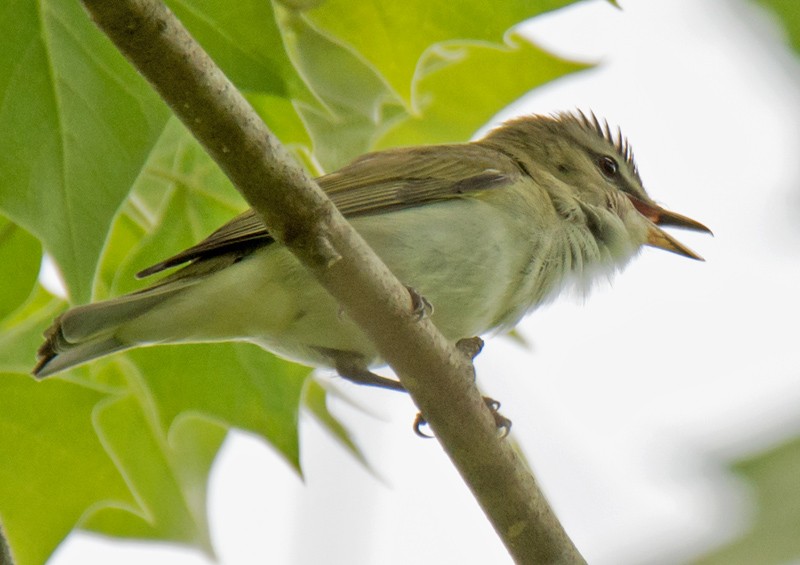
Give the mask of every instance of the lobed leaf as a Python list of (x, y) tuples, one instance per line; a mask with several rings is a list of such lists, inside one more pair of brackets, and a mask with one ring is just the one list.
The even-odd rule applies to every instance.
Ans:
[(104, 399), (103, 393), (59, 379), (39, 383), (24, 375), (3, 372), (0, 376), (0, 504), (0, 520), (17, 565), (34, 565), (44, 563), (54, 549), (88, 512), (102, 507), (113, 506), (133, 509), (137, 507), (117, 467), (95, 432), (92, 415), (98, 402)]

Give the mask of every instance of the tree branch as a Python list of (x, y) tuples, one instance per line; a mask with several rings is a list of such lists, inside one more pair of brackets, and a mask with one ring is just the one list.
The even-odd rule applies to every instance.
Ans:
[(534, 479), (507, 442), (499, 439), (493, 418), (473, 382), (473, 370), (470, 359), (447, 342), (429, 320), (418, 321), (406, 288), (396, 279), (336, 209), (307, 173), (299, 167), (236, 89), (168, 9), (159, 0), (82, 0), (95, 22), (129, 60), (143, 74), (267, 223), (271, 234), (291, 250), (373, 342), (400, 379), (489, 518), (516, 563), (580, 563), (584, 562), (554, 515)]

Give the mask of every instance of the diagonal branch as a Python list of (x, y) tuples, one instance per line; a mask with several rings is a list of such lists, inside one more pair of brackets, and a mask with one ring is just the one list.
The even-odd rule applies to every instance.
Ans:
[(583, 563), (582, 559), (554, 515), (534, 479), (507, 442), (499, 439), (493, 418), (473, 382), (471, 360), (448, 343), (429, 320), (417, 321), (407, 290), (354, 231), (307, 173), (300, 168), (226, 77), (160, 0), (82, 0), (95, 22), (132, 64), (143, 74), (262, 217), (277, 240), (285, 244), (339, 302), (347, 315), (358, 324), (398, 375), (517, 563)]

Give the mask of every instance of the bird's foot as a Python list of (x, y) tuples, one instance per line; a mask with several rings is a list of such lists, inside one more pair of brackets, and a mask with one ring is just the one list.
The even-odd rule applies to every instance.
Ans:
[[(499, 437), (502, 439), (509, 435), (512, 424), (511, 420), (499, 413), (500, 403), (489, 397), (482, 397), (485, 403), (494, 418)], [(415, 434), (422, 438), (429, 439), (434, 437), (426, 433), (421, 429), (427, 425), (427, 421), (419, 412), (414, 420), (413, 427)]]

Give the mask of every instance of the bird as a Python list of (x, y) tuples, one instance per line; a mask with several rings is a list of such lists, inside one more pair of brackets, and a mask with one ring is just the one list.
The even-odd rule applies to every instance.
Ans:
[[(510, 330), (525, 316), (573, 284), (585, 287), (622, 269), (646, 245), (697, 260), (703, 259), (662, 229), (669, 227), (712, 233), (704, 224), (661, 207), (645, 191), (630, 145), (622, 133), (591, 112), (574, 111), (513, 118), (472, 142), (396, 148), (364, 154), (340, 169), (316, 178), (320, 187), (401, 282), (407, 285), (418, 306), (450, 341)], [(403, 390), (401, 383), (372, 372), (384, 362), (371, 342), (285, 246), (275, 240), (259, 215), (252, 208), (223, 225), (199, 243), (138, 273), (140, 278), (170, 271), (154, 284), (130, 294), (72, 308), (61, 314), (45, 333), (33, 374), (40, 379), (107, 355), (140, 346), (187, 342), (245, 341), (255, 343), (281, 357), (315, 367), (328, 367), (354, 382)]]

